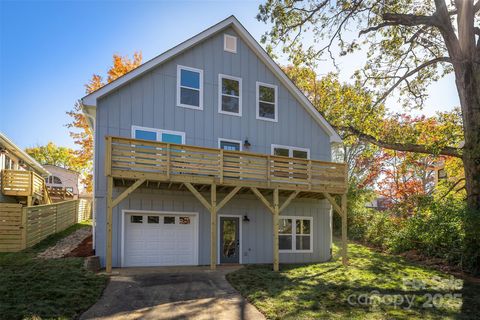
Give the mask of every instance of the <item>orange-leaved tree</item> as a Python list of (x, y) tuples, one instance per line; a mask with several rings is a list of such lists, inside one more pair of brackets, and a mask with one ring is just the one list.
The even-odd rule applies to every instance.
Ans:
[[(75, 104), (73, 109), (66, 113), (73, 119), (66, 125), (70, 130), (70, 135), (73, 139), (75, 144), (80, 147), (74, 151), (80, 162), (85, 164), (86, 169), (82, 173), (82, 180), (88, 192), (92, 192), (93, 188), (93, 133), (85, 116), (82, 111), (83, 106), (80, 99)], [(142, 62), (142, 56), (141, 52), (135, 52), (132, 59), (115, 54), (113, 56), (113, 65), (108, 69), (107, 76), (107, 82), (105, 83), (100, 75), (94, 73), (88, 84), (85, 85), (86, 89), (86, 94), (92, 93), (108, 83), (113, 81), (139, 66)]]

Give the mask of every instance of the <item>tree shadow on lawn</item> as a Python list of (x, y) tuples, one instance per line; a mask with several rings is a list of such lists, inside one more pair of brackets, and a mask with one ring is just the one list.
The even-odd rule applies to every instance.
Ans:
[[(333, 318), (384, 318), (405, 319), (418, 318), (427, 319), (444, 318), (471, 319), (478, 316), (480, 301), (480, 285), (467, 283), (437, 271), (409, 263), (402, 258), (375, 252), (363, 246), (351, 244), (350, 264), (348, 268), (343, 267), (338, 259), (323, 263), (300, 265), (282, 265), (279, 273), (271, 272), (271, 265), (257, 266), (249, 266), (227, 276), (230, 282), (246, 297), (270, 318), (316, 318), (320, 317)], [(461, 295), (455, 299), (454, 294)]]

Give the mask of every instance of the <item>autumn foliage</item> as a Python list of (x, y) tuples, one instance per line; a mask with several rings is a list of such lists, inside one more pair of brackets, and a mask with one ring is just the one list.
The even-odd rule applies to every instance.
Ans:
[[(82, 111), (83, 106), (80, 100), (75, 103), (74, 108), (66, 113), (72, 118), (71, 122), (66, 125), (70, 130), (70, 135), (73, 139), (75, 143), (79, 148), (74, 153), (78, 157), (78, 161), (84, 164), (86, 168), (83, 173), (82, 181), (85, 185), (88, 192), (93, 191), (93, 141), (93, 133), (90, 127), (87, 119)], [(88, 84), (85, 85), (87, 95), (97, 90), (106, 84), (111, 82), (139, 66), (142, 62), (142, 56), (141, 52), (135, 52), (132, 59), (115, 54), (113, 56), (113, 65), (107, 70), (107, 82), (105, 83), (100, 75), (94, 73)]]

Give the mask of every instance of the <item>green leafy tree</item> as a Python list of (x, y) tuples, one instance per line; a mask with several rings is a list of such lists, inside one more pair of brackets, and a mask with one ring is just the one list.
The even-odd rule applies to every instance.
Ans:
[(77, 157), (75, 150), (66, 147), (58, 146), (54, 142), (50, 142), (47, 144), (42, 146), (40, 145), (33, 147), (24, 149), (32, 158), (33, 158), (42, 164), (47, 164), (61, 167), (79, 172), (86, 169), (86, 165)]
[[(464, 145), (460, 148), (457, 135), (451, 139), (446, 135), (439, 138), (436, 132), (407, 135), (398, 134), (410, 129), (415, 134), (420, 129), (429, 127), (414, 123), (408, 123), (399, 130), (385, 131), (389, 126), (365, 132), (363, 127), (348, 126), (344, 128), (362, 140), (393, 150), (457, 157), (463, 160), (468, 208), (475, 213), (468, 216), (464, 223), (470, 258), (474, 272), (480, 272), (480, 118), (480, 11), (480, 1), (466, 0), (455, 0), (448, 3), (444, 0), (411, 1), (407, 0), (376, 1), (372, 0), (342, 0), (338, 1), (318, 0), (301, 1), (283, 0), (267, 0), (259, 9), (258, 20), (272, 23), (272, 28), (264, 37), (270, 51), (280, 44), (283, 52), (295, 63), (314, 65), (327, 54), (336, 64), (334, 50), (338, 48), (342, 56), (367, 48), (367, 63), (356, 75), (359, 82), (375, 89), (376, 98), (368, 109), (362, 111), (366, 114), (378, 107), (393, 92), (400, 92), (404, 105), (423, 107), (429, 84), (452, 72), (460, 102)], [(313, 39), (308, 46), (304, 36), (307, 32)], [(358, 30), (359, 37), (352, 36), (350, 30)], [(443, 131), (450, 130), (448, 124), (444, 123)]]

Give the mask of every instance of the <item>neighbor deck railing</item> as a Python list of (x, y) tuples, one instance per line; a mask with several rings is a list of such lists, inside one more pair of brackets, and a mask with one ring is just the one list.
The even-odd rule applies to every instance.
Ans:
[(344, 193), (346, 189), (346, 164), (269, 155), (194, 146), (116, 137), (107, 137), (105, 169), (107, 175), (120, 178), (143, 178), (162, 181), (201, 183), (216, 183), (220, 185), (248, 186), (270, 188), (337, 193)]
[(45, 181), (43, 177), (32, 171), (20, 170), (10, 170), (6, 169), (1, 171), (1, 190), (4, 195), (11, 196), (25, 196), (36, 197), (39, 199), (43, 200), (44, 203), (49, 203), (49, 199)]

